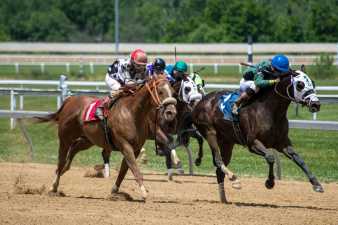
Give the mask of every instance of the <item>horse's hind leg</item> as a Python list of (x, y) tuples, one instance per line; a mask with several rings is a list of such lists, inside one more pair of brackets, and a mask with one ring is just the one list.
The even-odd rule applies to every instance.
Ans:
[(57, 168), (55, 174), (56, 174), (50, 191), (56, 193), (59, 185), (60, 177), (66, 163), (67, 153), (70, 146), (71, 145), (66, 143), (60, 139), (59, 149), (58, 158), (58, 163)]
[(66, 163), (61, 173), (61, 176), (67, 171), (70, 169), (71, 164), (74, 157), (79, 151), (88, 149), (90, 147), (93, 145), (87, 138), (83, 137), (79, 137), (74, 141), (68, 150), (66, 161)]
[(283, 153), (290, 159), (291, 159), (302, 169), (309, 179), (310, 182), (313, 186), (313, 190), (317, 192), (324, 192), (324, 190), (320, 183), (319, 183), (317, 179), (312, 173), (307, 166), (302, 158), (296, 153), (291, 145), (283, 149)]
[(107, 178), (110, 176), (110, 167), (109, 162), (110, 164), (110, 159), (111, 151), (107, 150), (108, 149), (103, 149), (101, 155), (102, 153), (102, 157), (104, 162), (104, 177)]

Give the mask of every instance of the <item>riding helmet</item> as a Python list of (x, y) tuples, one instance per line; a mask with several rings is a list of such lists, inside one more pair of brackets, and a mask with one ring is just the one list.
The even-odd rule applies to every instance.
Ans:
[(137, 49), (133, 51), (132, 51), (130, 55), (130, 60), (139, 65), (146, 65), (147, 63), (147, 54), (141, 49)]
[(185, 73), (186, 71), (187, 73), (187, 64), (183, 61), (177, 61), (174, 67), (174, 70)]
[(154, 69), (157, 71), (164, 71), (166, 67), (166, 65), (165, 61), (161, 58), (155, 58), (154, 62), (153, 63)]
[(288, 72), (289, 70), (289, 62), (288, 58), (284, 55), (280, 54), (277, 55), (272, 58), (271, 64), (272, 66), (273, 67), (279, 71), (282, 72)]

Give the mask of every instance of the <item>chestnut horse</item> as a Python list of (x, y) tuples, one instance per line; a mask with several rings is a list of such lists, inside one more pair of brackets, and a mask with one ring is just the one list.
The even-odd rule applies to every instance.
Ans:
[(73, 158), (79, 151), (87, 149), (92, 146), (96, 145), (108, 151), (117, 150), (121, 152), (124, 157), (119, 172), (117, 179), (112, 188), (112, 193), (118, 192), (120, 186), (127, 172), (128, 168), (130, 168), (140, 188), (143, 199), (146, 199), (147, 193), (143, 183), (143, 177), (136, 162), (137, 157), (148, 136), (148, 130), (144, 119), (155, 109), (159, 111), (159, 116), (167, 122), (173, 121), (176, 115), (176, 99), (172, 97), (173, 91), (165, 76), (157, 76), (151, 78), (137, 89), (134, 94), (120, 98), (109, 111), (107, 121), (111, 136), (111, 141), (107, 143), (103, 129), (99, 122), (94, 122), (84, 123), (82, 120), (82, 114), (85, 109), (95, 98), (86, 96), (72, 96), (67, 98), (59, 110), (45, 117), (37, 117), (38, 122), (47, 122), (51, 121), (58, 124), (59, 148), (59, 155), (56, 176), (50, 192), (57, 192), (60, 178), (70, 167)]
[[(158, 154), (165, 156), (169, 179), (171, 180), (173, 175), (172, 163), (174, 157), (179, 160), (175, 153), (172, 152), (180, 145), (184, 145), (186, 149), (189, 144), (189, 138), (193, 137), (198, 140), (199, 146), (198, 158), (196, 160), (196, 165), (200, 165), (203, 154), (203, 138), (192, 126), (191, 116), (192, 108), (198, 101), (202, 99), (202, 96), (199, 92), (195, 83), (191, 80), (188, 79), (177, 82), (173, 85), (174, 94), (173, 95), (177, 101), (177, 116), (175, 121), (169, 124), (160, 119), (156, 109), (153, 109), (146, 119), (146, 122), (148, 130), (148, 139), (155, 140), (156, 148)], [(102, 154), (105, 169), (104, 176), (109, 177), (109, 164), (110, 152), (103, 149)], [(170, 134), (178, 134), (178, 143), (174, 147), (173, 138)], [(189, 156), (192, 153), (188, 152)]]
[(320, 104), (315, 92), (313, 83), (307, 75), (301, 71), (296, 71), (291, 74), (281, 77), (281, 81), (273, 87), (263, 89), (245, 106), (241, 108), (239, 116), (239, 124), (224, 119), (223, 113), (219, 110), (219, 100), (222, 95), (230, 93), (226, 91), (214, 92), (209, 94), (198, 103), (193, 112), (193, 121), (200, 132), (207, 140), (213, 155), (213, 161), (215, 166), (221, 201), (226, 202), (224, 190), (224, 178), (227, 173), (231, 179), (237, 179), (226, 167), (230, 162), (234, 144), (239, 144), (247, 146), (250, 152), (263, 156), (266, 160), (269, 166), (268, 178), (265, 184), (266, 188), (273, 188), (274, 184), (274, 154), (267, 148), (272, 148), (284, 154), (295, 162), (304, 172), (313, 186), (313, 190), (317, 192), (323, 192), (323, 188), (316, 178), (311, 172), (301, 157), (295, 152), (288, 134), (289, 128), (287, 116), (287, 110), (291, 102), (294, 101), (307, 106), (311, 112), (316, 112), (320, 110)]

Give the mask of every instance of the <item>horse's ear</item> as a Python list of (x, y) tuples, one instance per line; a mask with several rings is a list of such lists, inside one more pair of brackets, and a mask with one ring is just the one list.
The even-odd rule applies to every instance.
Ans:
[(305, 66), (306, 65), (302, 64), (300, 70), (303, 72), (305, 72)]

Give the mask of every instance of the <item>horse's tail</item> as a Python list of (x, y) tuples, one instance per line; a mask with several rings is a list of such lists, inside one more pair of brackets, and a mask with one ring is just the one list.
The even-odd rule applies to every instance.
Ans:
[(43, 116), (37, 116), (33, 117), (35, 123), (40, 123), (51, 122), (58, 123), (59, 119), (59, 115), (62, 111), (65, 105), (66, 105), (70, 98), (66, 98), (61, 107), (56, 112), (48, 114), (49, 115)]

